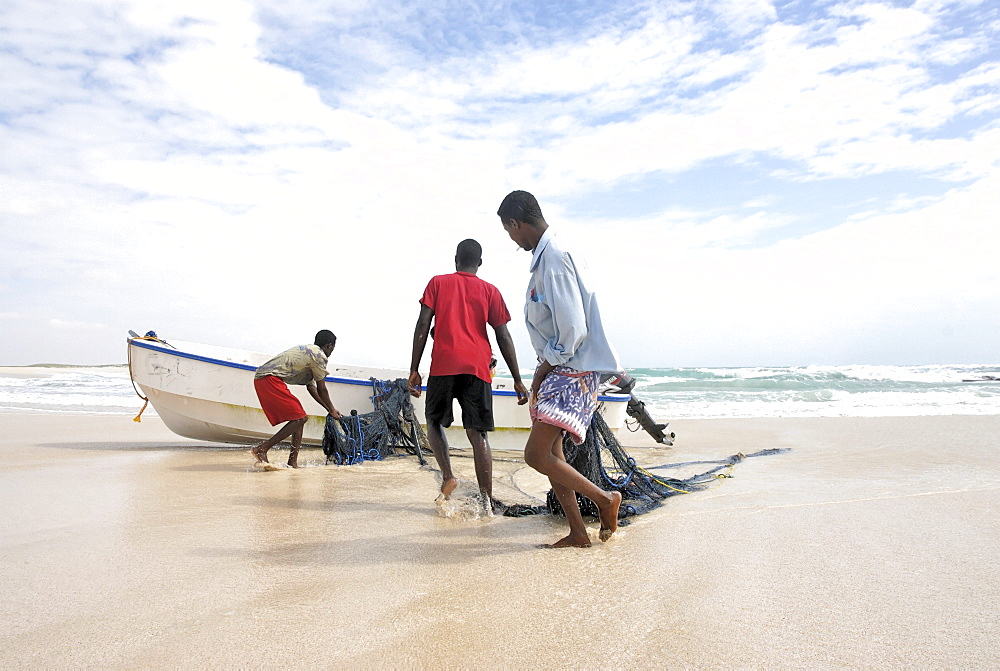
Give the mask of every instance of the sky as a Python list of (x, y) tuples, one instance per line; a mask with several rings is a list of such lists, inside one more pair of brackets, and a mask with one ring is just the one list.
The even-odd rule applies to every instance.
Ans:
[(625, 367), (1000, 363), (1000, 7), (992, 0), (894, 2), (722, 0), (683, 2), (364, 0), (5, 0), (0, 6), (0, 365), (124, 363), (127, 331), (270, 353), (307, 341), (322, 327), (339, 335), (335, 361), (407, 368), (420, 295), (431, 276), (454, 271), (455, 245), (470, 236), (485, 248), (480, 277), (498, 286), (509, 305), (521, 368), (534, 365), (522, 317), (530, 256), (509, 241), (495, 212), (511, 189), (532, 191), (564, 245), (586, 259), (609, 333)]

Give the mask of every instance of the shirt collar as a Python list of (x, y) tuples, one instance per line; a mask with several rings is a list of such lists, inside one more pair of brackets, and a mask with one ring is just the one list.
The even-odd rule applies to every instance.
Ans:
[(529, 269), (532, 273), (536, 268), (540, 260), (542, 254), (549, 243), (554, 236), (554, 233), (550, 226), (541, 236), (533, 251), (531, 262)]

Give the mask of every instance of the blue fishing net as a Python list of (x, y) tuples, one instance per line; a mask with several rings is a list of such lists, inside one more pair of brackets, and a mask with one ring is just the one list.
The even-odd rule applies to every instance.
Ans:
[(350, 415), (337, 419), (327, 416), (322, 447), (327, 464), (349, 465), (368, 460), (379, 460), (396, 455), (415, 455), (422, 466), (427, 463), (423, 453), (430, 451), (426, 436), (412, 406), (406, 380), (401, 378), (390, 381), (383, 381), (372, 378), (374, 411), (360, 414), (353, 410)]
[[(596, 485), (604, 490), (621, 492), (623, 499), (619, 512), (619, 519), (627, 522), (627, 518), (647, 512), (659, 506), (666, 499), (672, 496), (702, 490), (722, 478), (731, 477), (730, 472), (735, 465), (747, 458), (780, 453), (786, 449), (766, 449), (747, 455), (740, 453), (715, 461), (694, 462), (700, 464), (713, 464), (712, 468), (687, 478), (671, 478), (652, 471), (692, 465), (690, 464), (669, 464), (645, 468), (640, 466), (624, 449), (599, 413), (594, 413), (585, 441), (577, 446), (568, 437), (564, 438), (563, 449), (567, 462)], [(544, 506), (519, 505), (509, 506), (503, 513), (508, 516), (520, 516), (542, 514), (564, 515), (564, 511), (553, 491), (549, 489)], [(581, 512), (586, 517), (598, 517), (598, 507), (587, 498), (577, 494)]]

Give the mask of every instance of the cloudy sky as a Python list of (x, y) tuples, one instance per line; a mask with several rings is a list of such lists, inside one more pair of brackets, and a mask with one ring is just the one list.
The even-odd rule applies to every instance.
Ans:
[(613, 338), (627, 367), (879, 363), (1000, 363), (1000, 11), (993, 0), (878, 2), (723, 0), (683, 2), (365, 0), (3, 0), (0, 20), (0, 364), (124, 362), (126, 330), (273, 353), (306, 340), (320, 327), (340, 336), (336, 358), (349, 362), (406, 367), (420, 295), (429, 276), (452, 271), (455, 244), (469, 236), (484, 244), (483, 276), (507, 297), (522, 365), (531, 367), (531, 354), (521, 317), (529, 256), (507, 239), (494, 212), (511, 189), (531, 190), (560, 236), (589, 259)]

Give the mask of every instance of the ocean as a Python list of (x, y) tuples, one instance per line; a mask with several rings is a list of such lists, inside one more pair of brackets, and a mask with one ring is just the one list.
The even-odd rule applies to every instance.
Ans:
[[(111, 365), (94, 367), (44, 366), (32, 366), (0, 368), (0, 412), (7, 410), (29, 410), (43, 412), (67, 412), (93, 414), (117, 414), (138, 413), (143, 403), (132, 387), (127, 365)], [(150, 405), (145, 413), (154, 411)]]
[(644, 369), (630, 370), (637, 382), (634, 394), (645, 402), (655, 418), (831, 417), (848, 416), (989, 415), (1000, 414), (1000, 381), (985, 381), (989, 377), (1000, 377), (1000, 365), (929, 365), (919, 366), (848, 365), (842, 366)]
[[(933, 365), (915, 366), (849, 365), (839, 366), (702, 368), (642, 368), (629, 371), (638, 382), (633, 393), (646, 404), (652, 416), (659, 421), (692, 418), (800, 417), (956, 415), (1000, 415), (1000, 381), (986, 381), (987, 377), (1000, 377), (1000, 365)], [(143, 405), (130, 383), (127, 365), (91, 367), (25, 367), (0, 369), (0, 411), (21, 410), (99, 414), (136, 414)], [(144, 412), (155, 414), (151, 406)]]

